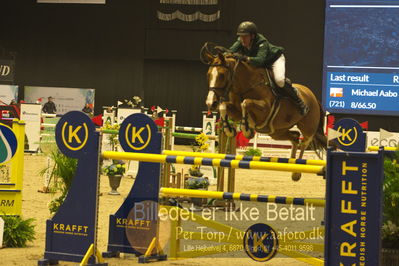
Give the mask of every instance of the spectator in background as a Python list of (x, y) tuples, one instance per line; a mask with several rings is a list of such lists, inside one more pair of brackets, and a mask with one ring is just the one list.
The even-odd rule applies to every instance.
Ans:
[(92, 108), (91, 108), (89, 103), (86, 103), (83, 109), (82, 110), (82, 111), (90, 116), (94, 115), (93, 114), (93, 112)]
[(42, 107), (42, 112), (49, 114), (56, 114), (56, 107), (53, 101), (54, 98), (50, 96), (48, 98), (48, 102), (44, 104), (43, 109)]

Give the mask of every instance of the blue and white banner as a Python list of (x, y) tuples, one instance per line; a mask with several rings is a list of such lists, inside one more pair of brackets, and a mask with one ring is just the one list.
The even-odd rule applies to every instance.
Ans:
[(357, 111), (357, 113), (391, 114), (398, 114), (399, 110), (398, 102), (399, 100), (399, 74), (390, 73), (344, 72), (326, 72), (326, 84), (327, 84), (325, 93), (326, 107), (330, 112), (341, 112), (345, 110)]
[(54, 98), (53, 101), (56, 104), (57, 114), (64, 114), (70, 111), (81, 111), (87, 103), (92, 109), (94, 108), (95, 90), (93, 89), (72, 88), (54, 87), (47, 87), (25, 86), (25, 101), (28, 103), (34, 103), (38, 102), (44, 105), (47, 101), (50, 96)]
[(355, 113), (362, 114), (399, 115), (398, 95), (399, 91), (399, 0), (384, 1), (356, 0), (327, 0), (326, 4), (324, 54), (323, 89), (323, 104), (326, 110), (332, 113)]
[(0, 85), (0, 104), (6, 104), (8, 105), (13, 100), (17, 101), (18, 99), (18, 86), (14, 85)]

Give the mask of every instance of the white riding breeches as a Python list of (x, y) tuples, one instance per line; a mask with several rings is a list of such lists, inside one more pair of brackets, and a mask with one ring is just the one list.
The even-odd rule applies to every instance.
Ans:
[(274, 79), (277, 86), (281, 88), (284, 87), (285, 83), (285, 58), (283, 54), (273, 63), (272, 68), (272, 70), (274, 75)]

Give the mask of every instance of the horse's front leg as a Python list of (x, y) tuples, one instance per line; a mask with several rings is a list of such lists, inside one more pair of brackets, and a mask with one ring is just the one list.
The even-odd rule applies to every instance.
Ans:
[(223, 102), (219, 104), (219, 111), (221, 118), (222, 125), (224, 133), (229, 137), (234, 137), (236, 134), (236, 130), (234, 126), (235, 125), (230, 125), (229, 121), (229, 117), (236, 121), (240, 119), (240, 111), (230, 102)]
[(242, 115), (241, 126), (241, 130), (246, 138), (250, 139), (254, 137), (255, 133), (255, 127), (259, 119), (257, 114), (260, 113), (264, 115), (262, 116), (265, 116), (267, 109), (267, 102), (264, 100), (260, 100), (246, 99), (241, 103)]

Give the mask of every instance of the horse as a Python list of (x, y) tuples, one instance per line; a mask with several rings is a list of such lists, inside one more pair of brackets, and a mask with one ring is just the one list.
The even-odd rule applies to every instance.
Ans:
[[(309, 112), (302, 116), (293, 102), (289, 99), (275, 94), (272, 88), (272, 73), (263, 68), (256, 68), (245, 62), (235, 59), (233, 54), (226, 53), (226, 49), (219, 47), (216, 54), (209, 52), (205, 45), (201, 51), (201, 61), (209, 65), (207, 76), (209, 89), (206, 103), (209, 112), (218, 109), (220, 114), (224, 133), (230, 137), (235, 136), (235, 129), (228, 123), (229, 117), (235, 122), (240, 122), (240, 128), (246, 138), (252, 138), (255, 132), (268, 134), (273, 140), (288, 140), (292, 143), (291, 158), (295, 158), (299, 147), (300, 151), (298, 159), (302, 159), (305, 149), (309, 146), (317, 152), (325, 150), (327, 145), (327, 141), (324, 131), (324, 118), (325, 114), (320, 103), (309, 88), (300, 84), (292, 84), (309, 108)], [(292, 173), (292, 180), (297, 181), (301, 178), (301, 173)], [(300, 131), (290, 129), (295, 125)], [(303, 135), (300, 141), (300, 133)]]

